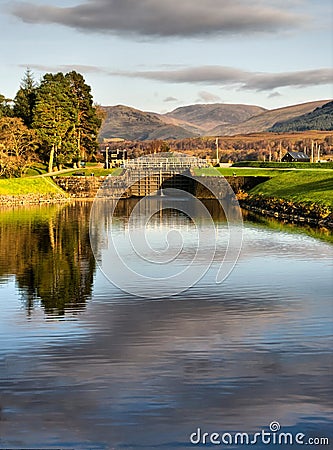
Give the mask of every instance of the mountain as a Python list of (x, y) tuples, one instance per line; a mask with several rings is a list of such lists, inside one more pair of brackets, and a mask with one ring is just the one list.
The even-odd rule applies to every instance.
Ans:
[(274, 132), (290, 132), (312, 130), (317, 130), (328, 131), (333, 130), (333, 101), (330, 101), (322, 106), (317, 108), (313, 111), (309, 113), (284, 121), (276, 123), (268, 130)]
[[(198, 104), (178, 108), (166, 114), (162, 114), (141, 111), (137, 109), (121, 105), (103, 107), (105, 118), (99, 134), (99, 139), (110, 138), (122, 138), (128, 140), (157, 140), (180, 139), (201, 136), (223, 136), (261, 132), (270, 130), (275, 131), (278, 126), (290, 127), (290, 131), (294, 131), (293, 126), (310, 126), (304, 130), (312, 128), (327, 130), (333, 128), (318, 128), (321, 126), (332, 127), (332, 100), (322, 100), (270, 110), (253, 105), (225, 104)], [(294, 125), (289, 125), (294, 119), (301, 120), (302, 125), (298, 122)], [(309, 125), (304, 125), (305, 121), (309, 122)], [(280, 129), (285, 132), (285, 127)]]
[(99, 135), (99, 139), (102, 140), (105, 138), (122, 138), (128, 140), (151, 140), (158, 139), (162, 140), (171, 139), (180, 139), (197, 136), (197, 133), (189, 131), (182, 127), (167, 122), (160, 119), (158, 114), (141, 111), (133, 108), (121, 105), (115, 106), (107, 106), (102, 108), (105, 114), (105, 119), (102, 125)]
[(180, 120), (179, 126), (196, 126), (199, 131), (204, 134), (209, 130), (222, 125), (233, 125), (241, 123), (252, 117), (267, 111), (267, 110), (259, 106), (238, 104), (225, 104), (218, 103), (214, 104), (199, 104), (182, 107), (180, 107), (166, 114), (164, 114), (162, 120), (169, 119), (173, 119)]
[(276, 123), (285, 121), (313, 111), (314, 109), (322, 106), (330, 100), (320, 100), (322, 101), (317, 101), (280, 108), (272, 110), (267, 110), (260, 114), (250, 118), (242, 123), (234, 125), (226, 125), (222, 124), (208, 131), (207, 135), (215, 136), (245, 134), (267, 131), (269, 129)]

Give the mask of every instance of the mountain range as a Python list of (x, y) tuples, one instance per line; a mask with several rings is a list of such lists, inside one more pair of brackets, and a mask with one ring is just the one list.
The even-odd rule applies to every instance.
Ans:
[(333, 103), (329, 100), (321, 100), (270, 110), (258, 106), (252, 105), (218, 103), (214, 104), (197, 104), (178, 108), (165, 114), (143, 111), (123, 105), (102, 107), (105, 115), (105, 119), (102, 125), (99, 136), (100, 140), (111, 138), (122, 138), (128, 140), (152, 140), (181, 139), (200, 136), (223, 136), (269, 131), (278, 131), (274, 129), (277, 123), (281, 126), (285, 123), (289, 124), (289, 131), (296, 131), (289, 122), (297, 119), (306, 120), (307, 115), (315, 113), (316, 119), (315, 124), (319, 124), (321, 113), (332, 118), (332, 108), (320, 108), (327, 104)]

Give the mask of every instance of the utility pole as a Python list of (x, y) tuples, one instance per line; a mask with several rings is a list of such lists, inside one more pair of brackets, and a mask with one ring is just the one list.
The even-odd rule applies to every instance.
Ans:
[(218, 136), (216, 139), (216, 161), (218, 165), (219, 163), (219, 147)]
[(109, 169), (109, 147), (106, 147), (105, 159), (105, 163), (106, 169)]

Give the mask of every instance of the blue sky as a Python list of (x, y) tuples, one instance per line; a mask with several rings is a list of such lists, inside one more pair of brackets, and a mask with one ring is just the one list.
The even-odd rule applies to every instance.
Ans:
[(104, 105), (123, 104), (146, 110), (165, 112), (186, 104), (218, 102), (256, 104), (270, 109), (293, 104), (333, 97), (333, 6), (331, 0), (291, 0), (284, 2), (280, 0), (131, 0), (43, 0), (14, 1), (0, 0), (0, 47), (2, 58), (0, 73), (0, 93), (10, 98), (14, 97), (26, 67), (30, 67), (38, 80), (45, 72), (78, 70), (92, 87), (95, 101)]

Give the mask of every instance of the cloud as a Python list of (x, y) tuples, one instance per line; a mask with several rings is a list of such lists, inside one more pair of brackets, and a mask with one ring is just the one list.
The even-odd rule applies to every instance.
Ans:
[(274, 33), (280, 30), (287, 30), (301, 27), (309, 21), (303, 12), (294, 12), (294, 6), (280, 5), (274, 0), (212, 0), (202, 1), (184, 0), (180, 2), (176, 0), (161, 1), (153, 0), (88, 0), (75, 6), (66, 7), (37, 4), (33, 2), (13, 2), (10, 7), (11, 13), (18, 18), (27, 23), (50, 24), (59, 24), (82, 31), (132, 35), (169, 37), (176, 36), (182, 36), (233, 35), (263, 32)]
[(283, 95), (278, 92), (276, 90), (275, 92), (271, 92), (267, 97), (268, 98), (273, 98), (282, 96)]
[(301, 87), (330, 84), (332, 84), (333, 76), (333, 68), (323, 68), (319, 69), (292, 72), (276, 73), (259, 73), (251, 75), (243, 87), (247, 89), (254, 89), (259, 91), (270, 90), (279, 87), (284, 87), (288, 86)]
[(176, 98), (171, 96), (167, 97), (164, 99), (164, 102), (175, 102), (180, 101)]
[(202, 66), (172, 70), (143, 71), (131, 72), (114, 72), (111, 74), (135, 78), (140, 78), (172, 83), (192, 83), (209, 85), (228, 86), (233, 86), (245, 90), (264, 91), (268, 91), (283, 87), (303, 87), (321, 85), (332, 84), (333, 74), (333, 68), (322, 68), (310, 70), (292, 72), (268, 73), (249, 72), (235, 68), (222, 66)]
[(206, 91), (201, 91), (199, 92), (198, 93), (198, 102), (203, 101), (209, 103), (213, 102), (217, 102), (221, 101), (221, 97), (219, 96)]
[(109, 74), (108, 70), (102, 67), (89, 65), (56, 65), (54, 66), (38, 64), (19, 64), (19, 67), (25, 68), (29, 67), (31, 69), (38, 71), (55, 73), (56, 72), (65, 72), (76, 71), (82, 73)]

